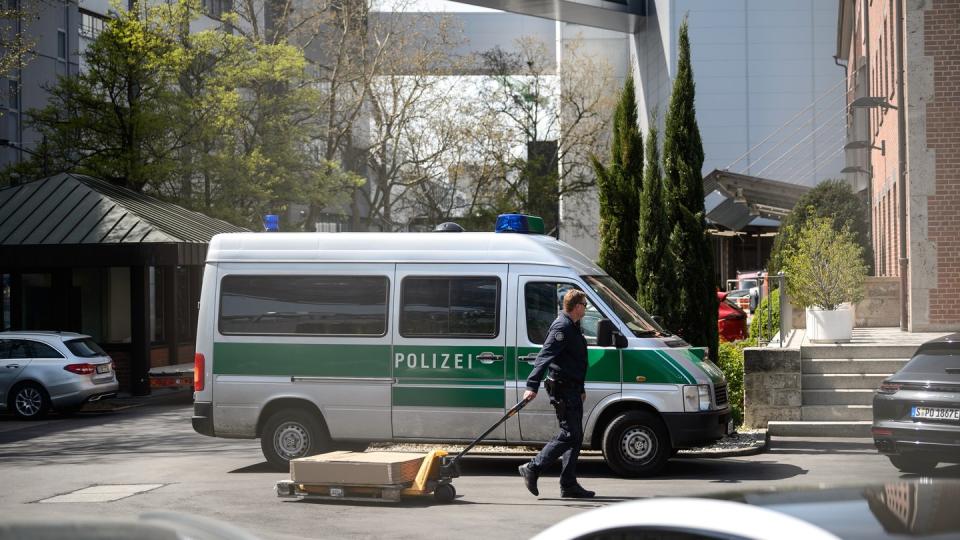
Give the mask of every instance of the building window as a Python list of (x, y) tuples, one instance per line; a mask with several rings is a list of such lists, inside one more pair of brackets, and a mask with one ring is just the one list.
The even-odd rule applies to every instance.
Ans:
[(400, 321), (400, 334), (404, 337), (431, 337), (494, 338), (499, 334), (499, 279), (495, 277), (408, 277), (403, 280)]
[(8, 100), (7, 105), (9, 109), (15, 110), (19, 109), (19, 82), (16, 80), (8, 80)]
[(81, 10), (80, 13), (80, 35), (90, 39), (95, 39), (105, 28), (107, 23), (107, 19), (94, 13)]
[(65, 30), (58, 30), (57, 35), (57, 58), (61, 60), (65, 60), (67, 56), (67, 36)]
[(319, 335), (384, 336), (387, 328), (387, 299), (389, 288), (388, 278), (381, 276), (289, 276), (236, 276), (225, 276), (221, 283), (219, 326), (221, 334), (278, 335)]
[(203, 0), (203, 11), (209, 16), (217, 19), (221, 18), (223, 14), (232, 10), (232, 0)]

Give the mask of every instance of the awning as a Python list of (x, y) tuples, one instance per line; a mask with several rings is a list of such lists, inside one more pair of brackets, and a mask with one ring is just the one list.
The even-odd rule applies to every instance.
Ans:
[(704, 178), (705, 207), (708, 220), (734, 231), (741, 230), (748, 225), (776, 227), (810, 188), (805, 186), (715, 169)]

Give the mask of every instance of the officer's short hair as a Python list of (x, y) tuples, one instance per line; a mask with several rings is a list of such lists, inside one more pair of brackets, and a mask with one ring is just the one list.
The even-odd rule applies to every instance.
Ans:
[(572, 312), (576, 305), (580, 303), (585, 303), (587, 298), (585, 293), (583, 291), (576, 289), (570, 289), (565, 295), (563, 299), (563, 309), (567, 312)]

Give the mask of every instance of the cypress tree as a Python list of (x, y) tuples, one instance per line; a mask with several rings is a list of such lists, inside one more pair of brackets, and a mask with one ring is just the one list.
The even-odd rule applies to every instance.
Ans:
[(701, 171), (704, 158), (702, 143), (696, 120), (695, 105), (695, 89), (690, 58), (690, 49), (687, 19), (681, 24), (679, 36), (678, 64), (665, 125), (664, 154), (664, 186), (671, 215), (670, 251), (676, 282), (674, 289), (676, 302), (666, 319), (669, 327), (694, 346), (707, 346), (715, 354), (718, 346), (717, 309), (713, 256), (709, 237), (706, 231), (703, 184)]
[(627, 77), (613, 119), (610, 165), (605, 166), (595, 157), (590, 157), (597, 177), (600, 211), (600, 244), (597, 264), (634, 296), (637, 290), (635, 263), (638, 228), (639, 200), (643, 176), (643, 140), (639, 130), (633, 77)]
[(652, 314), (664, 315), (671, 312), (674, 278), (669, 255), (663, 247), (669, 245), (671, 229), (668, 219), (668, 211), (665, 205), (658, 150), (658, 133), (655, 122), (651, 122), (645, 147), (646, 159), (640, 205), (636, 268), (636, 277), (638, 285), (637, 300), (646, 311)]

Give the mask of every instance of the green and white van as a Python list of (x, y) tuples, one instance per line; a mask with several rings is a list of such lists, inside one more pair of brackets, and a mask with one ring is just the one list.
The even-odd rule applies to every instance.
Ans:
[[(589, 296), (588, 312), (581, 324), (589, 344), (584, 447), (601, 449), (612, 470), (624, 476), (654, 475), (677, 450), (717, 440), (731, 429), (724, 374), (698, 349), (663, 331), (629, 294), (584, 255), (552, 237), (534, 234), (445, 232), (441, 233), (237, 233), (216, 235), (210, 243), (203, 280), (197, 337), (193, 427), (203, 435), (232, 438), (260, 438), (264, 455), (271, 464), (286, 469), (288, 460), (333, 449), (361, 447), (372, 441), (456, 443), (474, 439), (521, 399), (530, 370), (566, 289), (579, 287)], [(544, 391), (534, 401), (491, 434), (485, 443), (542, 445), (557, 432), (556, 416)]]

